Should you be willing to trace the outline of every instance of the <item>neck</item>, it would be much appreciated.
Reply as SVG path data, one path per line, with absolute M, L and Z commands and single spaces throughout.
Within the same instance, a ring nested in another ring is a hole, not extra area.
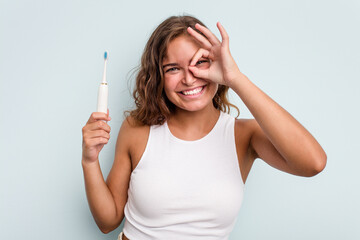
M 199 130 L 205 130 L 205 131 L 212 128 L 215 123 L 217 122 L 219 115 L 219 110 L 215 108 L 211 103 L 207 107 L 199 111 L 187 111 L 177 108 L 175 112 L 171 116 L 168 120 L 168 124 L 175 126 L 184 130 L 198 129 Z

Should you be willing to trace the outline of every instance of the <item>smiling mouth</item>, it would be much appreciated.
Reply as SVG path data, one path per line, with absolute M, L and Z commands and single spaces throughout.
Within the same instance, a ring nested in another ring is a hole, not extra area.
M 193 89 L 191 90 L 178 92 L 181 94 L 187 96 L 195 95 L 199 93 L 204 89 L 206 85 L 203 86 L 201 86 Z

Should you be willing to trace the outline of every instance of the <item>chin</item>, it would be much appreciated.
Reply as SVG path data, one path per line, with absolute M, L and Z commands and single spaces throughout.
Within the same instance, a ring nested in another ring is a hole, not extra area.
M 195 112 L 204 110 L 209 108 L 214 107 L 212 101 L 212 99 L 210 102 L 206 103 L 188 103 L 183 105 L 179 105 L 175 104 L 176 108 L 177 109 L 183 111 Z

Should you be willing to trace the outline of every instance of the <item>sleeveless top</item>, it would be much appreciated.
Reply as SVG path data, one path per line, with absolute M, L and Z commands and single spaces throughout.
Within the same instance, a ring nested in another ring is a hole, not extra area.
M 123 232 L 131 240 L 148 240 L 152 239 L 175 240 L 224 240 L 228 238 L 234 226 L 242 202 L 244 186 L 237 157 L 234 132 L 235 119 L 228 114 L 220 111 L 220 116 L 212 130 L 205 136 L 199 140 L 189 141 L 179 139 L 172 135 L 166 122 L 162 125 L 151 125 L 147 144 L 144 152 L 138 164 L 131 174 L 128 192 L 128 199 L 124 209 L 125 219 Z

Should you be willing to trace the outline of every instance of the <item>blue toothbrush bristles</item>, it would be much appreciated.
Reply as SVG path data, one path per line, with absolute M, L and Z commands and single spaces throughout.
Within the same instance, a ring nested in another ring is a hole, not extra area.
M 107 60 L 107 52 L 105 51 L 104 55 L 104 59 Z

